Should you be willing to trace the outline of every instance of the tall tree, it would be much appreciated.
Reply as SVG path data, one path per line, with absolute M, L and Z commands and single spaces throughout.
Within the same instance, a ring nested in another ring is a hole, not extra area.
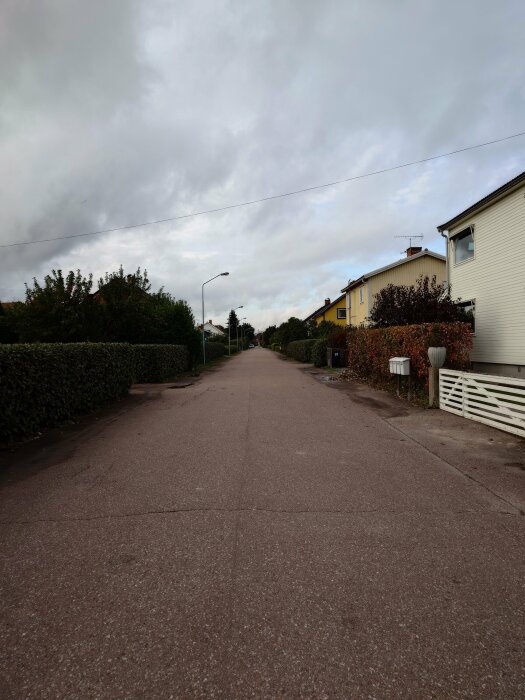
M 70 272 L 64 277 L 63 272 L 59 269 L 46 276 L 42 286 L 34 277 L 32 287 L 26 284 L 26 300 L 23 308 L 17 311 L 16 326 L 21 342 L 75 342 L 83 340 L 90 340 L 94 329 L 94 306 L 91 294 L 92 284 L 92 275 L 86 278 L 81 275 L 80 270 Z
M 231 337 L 234 338 L 236 334 L 237 330 L 239 326 L 239 320 L 235 311 L 231 310 L 228 317 L 227 324 L 227 328 L 230 328 Z
M 374 304 L 370 314 L 370 320 L 374 326 L 381 327 L 408 325 L 424 323 L 441 322 L 468 321 L 469 319 L 463 310 L 458 304 L 459 300 L 453 300 L 450 293 L 450 288 L 443 283 L 438 284 L 434 275 L 430 280 L 428 276 L 421 275 L 418 279 L 416 285 L 406 286 L 389 285 L 376 294 Z

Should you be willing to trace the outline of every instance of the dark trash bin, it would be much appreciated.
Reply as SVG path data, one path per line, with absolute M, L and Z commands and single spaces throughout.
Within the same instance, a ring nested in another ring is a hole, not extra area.
M 333 368 L 337 368 L 346 367 L 346 349 L 336 348 L 327 348 L 327 363 L 329 367 Z

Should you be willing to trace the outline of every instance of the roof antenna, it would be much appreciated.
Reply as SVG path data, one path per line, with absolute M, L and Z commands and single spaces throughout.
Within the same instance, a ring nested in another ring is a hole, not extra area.
M 409 247 L 412 248 L 412 240 L 419 239 L 419 242 L 422 242 L 424 235 L 396 235 L 395 238 L 400 238 L 409 239 Z M 403 253 L 407 251 L 399 251 Z

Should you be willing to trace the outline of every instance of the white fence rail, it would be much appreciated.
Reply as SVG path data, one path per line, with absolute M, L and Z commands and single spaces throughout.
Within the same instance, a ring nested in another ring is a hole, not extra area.
M 444 369 L 439 369 L 440 408 L 464 417 L 525 437 L 525 380 Z

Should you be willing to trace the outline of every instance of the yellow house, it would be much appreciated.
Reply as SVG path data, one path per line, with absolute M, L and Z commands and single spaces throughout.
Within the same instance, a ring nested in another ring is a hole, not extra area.
M 347 323 L 353 326 L 368 325 L 368 319 L 375 300 L 375 295 L 389 284 L 410 286 L 416 284 L 418 278 L 422 275 L 431 278 L 435 276 L 438 283 L 446 282 L 446 259 L 443 255 L 418 247 L 409 247 L 406 252 L 406 257 L 391 264 L 370 272 L 355 280 L 349 281 L 348 285 L 342 290 L 346 297 L 346 307 Z
M 304 321 L 314 321 L 318 325 L 324 321 L 330 321 L 338 325 L 343 326 L 347 325 L 347 310 L 345 304 L 345 294 L 343 294 L 332 302 L 330 298 L 326 298 L 323 306 L 322 306 L 307 317 Z

